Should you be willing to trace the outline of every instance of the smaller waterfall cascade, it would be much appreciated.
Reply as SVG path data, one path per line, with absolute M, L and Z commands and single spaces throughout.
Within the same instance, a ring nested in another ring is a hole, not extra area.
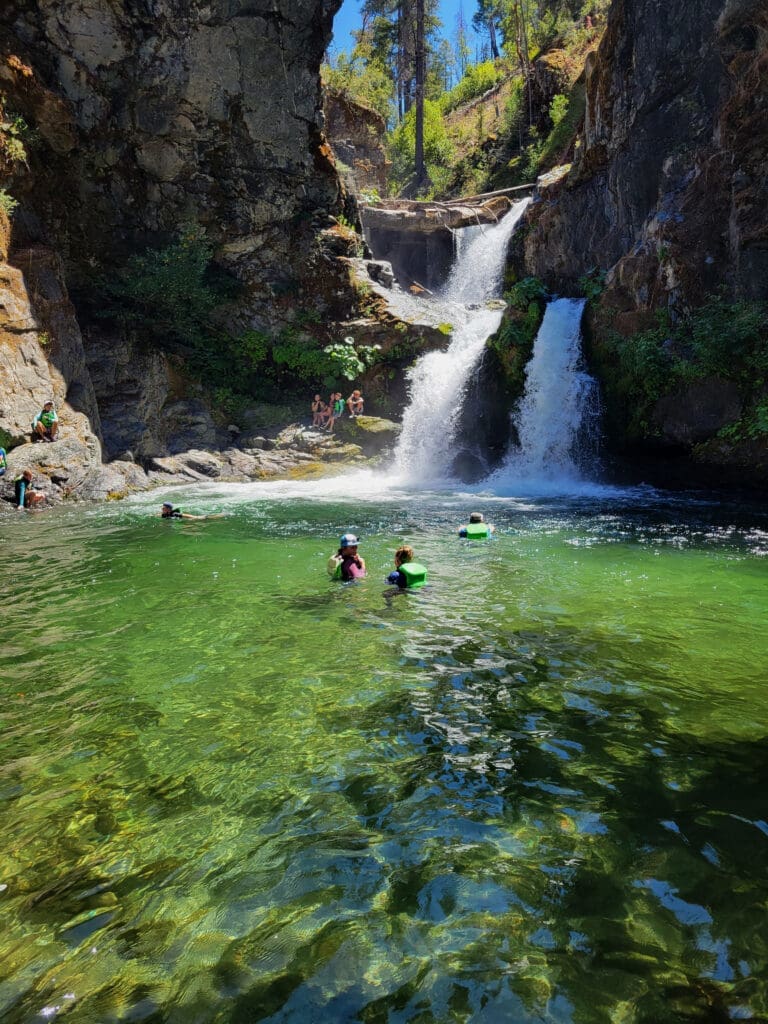
M 403 427 L 396 454 L 396 471 L 407 479 L 421 482 L 438 480 L 447 477 L 452 459 L 451 446 L 466 387 L 472 372 L 479 360 L 486 340 L 499 326 L 503 309 L 490 309 L 480 305 L 500 295 L 507 250 L 510 238 L 531 200 L 525 199 L 517 204 L 499 223 L 490 228 L 472 227 L 457 232 L 457 257 L 448 280 L 436 299 L 428 300 L 434 316 L 452 325 L 452 342 L 446 351 L 433 351 L 421 357 L 410 372 L 410 404 L 403 415 Z
M 546 491 L 585 482 L 585 473 L 594 468 L 596 428 L 599 410 L 596 381 L 584 371 L 581 350 L 581 321 L 585 300 L 558 299 L 549 303 L 535 342 L 533 354 L 526 368 L 526 388 L 515 418 L 520 447 L 513 450 L 493 478 L 495 483 Z

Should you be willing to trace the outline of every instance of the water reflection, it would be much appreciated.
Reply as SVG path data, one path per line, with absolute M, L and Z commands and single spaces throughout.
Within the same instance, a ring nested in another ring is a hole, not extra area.
M 387 603 L 382 582 L 406 516 L 396 503 L 388 512 L 284 503 L 260 509 L 259 533 L 249 512 L 194 538 L 144 525 L 128 510 L 119 521 L 77 521 L 67 538 L 42 524 L 34 557 L 20 556 L 3 647 L 0 906 L 4 913 L 0 1015 L 4 1021 L 170 1021 L 635 1022 L 759 1020 L 768 1016 L 766 841 L 765 564 L 757 551 L 765 517 L 697 507 L 597 508 L 584 502 L 493 511 L 500 536 L 487 546 L 460 545 L 452 535 L 455 506 L 420 505 L 418 544 L 430 569 L 430 589 Z M 372 579 L 356 587 L 333 587 L 324 575 L 325 540 L 354 517 L 365 537 Z M 56 587 L 58 617 L 42 621 L 30 593 Z

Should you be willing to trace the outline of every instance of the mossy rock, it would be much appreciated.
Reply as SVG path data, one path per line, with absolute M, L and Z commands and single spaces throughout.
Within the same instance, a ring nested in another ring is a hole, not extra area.
M 336 423 L 335 429 L 338 436 L 359 445 L 363 452 L 367 455 L 377 454 L 385 448 L 393 445 L 396 441 L 401 430 L 401 425 L 385 418 L 369 416 L 360 416 L 353 419 L 346 417 Z
M 295 466 L 288 470 L 287 475 L 288 479 L 296 480 L 320 478 L 329 474 L 329 466 L 321 462 L 308 462 Z

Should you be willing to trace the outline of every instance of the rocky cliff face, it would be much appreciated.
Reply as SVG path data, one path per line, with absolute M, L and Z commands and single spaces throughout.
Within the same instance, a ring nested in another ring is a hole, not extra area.
M 542 200 L 533 207 L 518 264 L 521 272 L 538 275 L 557 291 L 577 292 L 579 277 L 596 269 L 607 272 L 605 289 L 591 316 L 592 347 L 611 403 L 613 380 L 602 346 L 610 331 L 629 337 L 654 323 L 657 309 L 668 311 L 674 321 L 721 288 L 730 300 L 768 300 L 768 101 L 768 8 L 762 0 L 703 0 L 695 5 L 682 0 L 614 0 L 602 44 L 587 66 L 587 111 L 570 172 L 542 189 Z M 686 427 L 668 422 L 659 407 L 651 431 L 653 443 L 674 448 L 691 446 L 680 437 L 710 438 L 727 420 L 709 414 L 704 432 L 694 410 L 702 404 L 689 395 L 692 421 Z M 733 415 L 732 401 L 723 405 L 723 416 Z
M 386 127 L 384 118 L 377 112 L 354 102 L 347 96 L 334 90 L 327 89 L 324 94 L 325 131 L 335 156 L 348 170 L 349 179 L 348 184 L 355 193 L 374 191 L 383 197 L 387 195 L 387 170 L 389 165 L 383 143 Z
M 173 241 L 186 223 L 201 224 L 215 247 L 215 260 L 243 282 L 243 295 L 229 313 L 235 329 L 268 328 L 298 305 L 314 308 L 331 320 L 348 316 L 356 304 L 349 273 L 324 233 L 341 203 L 339 180 L 323 135 L 319 69 L 339 0 L 212 0 L 207 4 L 184 0 L 65 0 L 53 6 L 41 0 L 7 0 L 0 15 L 0 90 L 6 115 L 21 120 L 26 158 L 11 160 L 0 145 L 0 185 L 20 202 L 13 215 L 13 235 L 2 273 L 3 334 L 0 341 L 5 387 L 0 427 L 7 442 L 19 441 L 44 396 L 56 399 L 67 432 L 102 440 L 111 458 L 128 448 L 142 458 L 220 441 L 208 411 L 165 357 L 147 349 L 140 338 L 124 339 L 87 320 L 95 280 L 137 252 Z
M 17 175 L 12 189 L 24 206 L 16 220 L 20 240 L 52 240 L 63 252 L 68 275 L 83 281 L 94 264 L 113 264 L 116 254 L 173 237 L 187 219 L 203 224 L 218 246 L 218 255 L 247 280 L 255 296 L 269 295 L 270 284 L 293 273 L 308 221 L 338 203 L 338 182 L 322 139 L 318 69 L 337 4 L 311 0 L 248 3 L 243 0 L 214 0 L 203 5 L 189 0 L 63 0 L 58 4 L 12 0 L 4 5 L 0 39 L 0 82 L 9 106 L 23 115 L 39 136 L 40 144 L 29 147 L 31 172 Z

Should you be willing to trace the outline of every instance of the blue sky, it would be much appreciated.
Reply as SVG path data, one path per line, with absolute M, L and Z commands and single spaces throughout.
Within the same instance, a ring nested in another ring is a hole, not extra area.
M 351 32 L 360 26 L 360 0 L 344 0 L 342 6 L 334 20 L 334 37 L 331 46 L 332 51 L 336 52 L 342 50 L 349 52 L 354 44 Z M 455 21 L 460 1 L 463 7 L 464 15 L 470 34 L 470 45 L 474 45 L 474 34 L 471 29 L 471 19 L 476 7 L 475 0 L 439 0 L 438 15 L 443 23 L 443 33 L 451 39 L 455 29 Z

